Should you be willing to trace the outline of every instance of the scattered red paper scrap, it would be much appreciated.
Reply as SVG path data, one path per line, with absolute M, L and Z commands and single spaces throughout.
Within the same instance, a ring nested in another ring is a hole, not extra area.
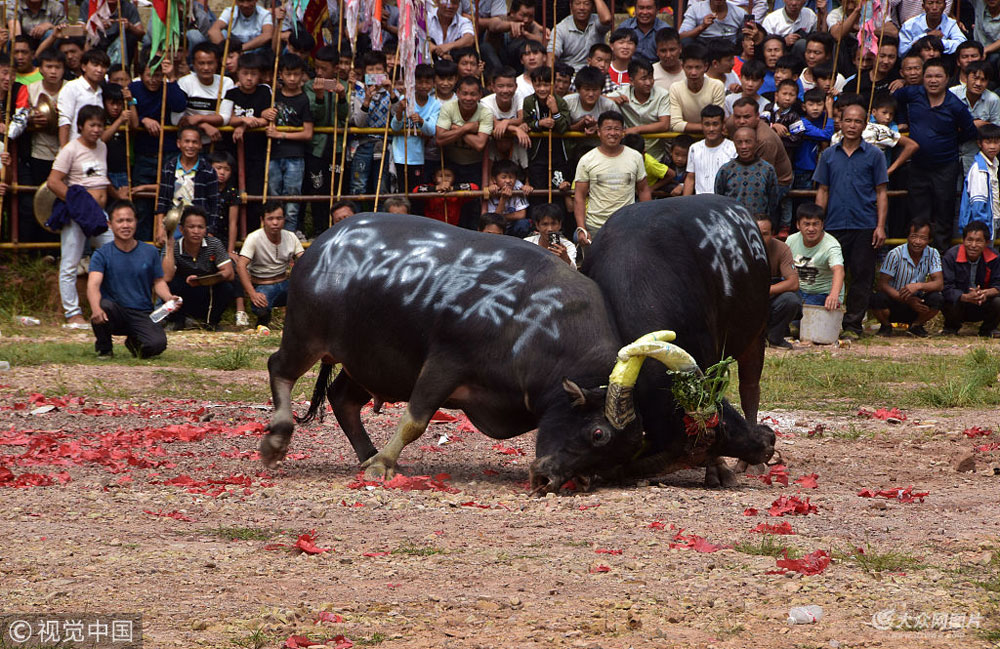
M 769 467 L 768 474 L 760 475 L 756 475 L 746 474 L 750 477 L 758 479 L 766 485 L 771 485 L 774 483 L 778 483 L 788 487 L 789 481 L 789 477 L 787 469 L 784 465 L 779 464 Z
M 485 509 L 489 509 L 492 507 L 487 504 L 482 504 L 475 501 L 469 501 L 461 503 L 461 506 L 465 507 L 469 507 Z
M 648 527 L 652 529 L 661 530 L 665 529 L 667 527 L 666 526 L 663 522 L 659 521 L 653 521 Z
M 590 574 L 602 573 L 606 573 L 611 571 L 610 567 L 606 565 L 597 565 L 595 566 L 591 566 L 589 570 Z
M 818 488 L 817 478 L 819 474 L 813 473 L 811 474 L 805 475 L 798 478 L 794 481 L 797 484 L 802 488 L 809 488 L 813 489 Z
M 864 489 L 859 492 L 858 496 L 867 498 L 878 497 L 897 500 L 902 503 L 911 503 L 917 501 L 922 503 L 929 492 L 914 492 L 912 484 L 904 488 L 892 488 L 879 490 L 869 489 Z
M 906 414 L 901 411 L 897 408 L 885 409 L 887 408 L 879 408 L 873 412 L 863 408 L 858 411 L 857 415 L 860 417 L 869 418 L 873 418 L 887 421 L 892 420 L 905 421 L 907 418 Z
M 807 437 L 822 436 L 825 430 L 825 426 L 822 424 L 817 424 L 815 427 L 807 431 Z
M 26 473 L 16 476 L 10 470 L 5 467 L 0 467 L 0 487 L 24 488 L 44 486 L 51 486 L 57 483 L 64 484 L 70 481 L 70 475 L 66 472 L 60 472 L 53 475 L 33 473 Z
M 508 447 L 501 443 L 495 443 L 491 448 L 505 455 L 521 456 L 525 456 L 526 452 L 522 449 L 515 447 Z
M 293 635 L 286 639 L 284 646 L 287 649 L 300 649 L 314 645 L 316 643 L 305 636 Z
M 1000 449 L 1000 442 L 991 442 L 991 443 L 975 446 L 973 450 L 980 452 L 989 452 Z
M 773 524 L 761 523 L 750 531 L 754 533 L 762 533 L 780 535 L 790 535 L 795 534 L 791 525 L 788 521 L 783 521 L 777 524 Z
M 597 548 L 594 553 L 600 554 L 615 555 L 619 555 L 623 554 L 623 550 L 619 549 L 615 549 Z
M 300 549 L 303 552 L 307 554 L 318 554 L 330 551 L 330 548 L 320 548 L 315 545 L 315 530 L 311 530 L 308 532 L 300 535 L 293 547 Z
M 751 508 L 746 508 L 743 512 L 744 517 L 745 516 L 754 516 L 758 515 L 758 510 L 755 508 L 749 507 Z
M 354 480 L 347 484 L 347 488 L 356 489 L 381 487 L 387 489 L 398 489 L 402 491 L 421 491 L 425 490 L 449 493 L 459 493 L 458 489 L 445 484 L 452 477 L 446 473 L 437 474 L 432 478 L 428 476 L 406 476 L 398 474 L 388 481 L 382 479 L 366 480 L 363 473 L 359 473 Z
M 787 554 L 787 549 L 784 552 L 784 558 L 776 560 L 777 565 L 780 570 L 774 571 L 769 571 L 768 574 L 781 574 L 785 572 L 792 571 L 805 575 L 816 575 L 824 572 L 831 562 L 830 554 L 824 550 L 817 550 L 799 559 L 788 559 Z
M 340 502 L 340 505 L 345 507 L 354 508 L 365 507 L 365 504 L 360 502 L 348 503 L 343 498 Z
M 678 530 L 674 537 L 674 542 L 669 543 L 670 549 L 690 549 L 700 553 L 713 553 L 721 549 L 725 549 L 732 546 L 714 544 L 697 535 L 684 535 L 682 530 Z
M 193 519 L 175 510 L 169 512 L 159 511 L 143 510 L 144 514 L 155 516 L 171 518 L 176 520 L 189 522 L 193 521 Z
M 595 508 L 600 507 L 601 503 L 595 503 L 597 504 L 587 505 L 580 505 L 578 508 L 579 511 L 586 511 L 586 510 Z
M 458 418 L 452 415 L 438 409 L 430 419 L 430 423 L 440 423 L 453 422 L 457 420 Z
M 792 514 L 807 515 L 818 511 L 816 506 L 810 503 L 807 497 L 804 502 L 796 496 L 787 496 L 783 495 L 774 501 L 768 511 L 769 516 L 782 516 L 786 514 Z
M 382 551 L 378 552 L 368 552 L 362 554 L 365 557 L 375 558 L 384 556 L 388 556 L 392 553 L 388 551 Z
M 984 437 L 989 436 L 994 432 L 988 428 L 984 429 L 977 426 L 973 426 L 964 430 L 963 433 L 966 437 L 971 438 Z
M 338 624 L 343 622 L 342 616 L 328 611 L 319 611 L 314 620 L 315 625 L 324 623 L 333 624 Z

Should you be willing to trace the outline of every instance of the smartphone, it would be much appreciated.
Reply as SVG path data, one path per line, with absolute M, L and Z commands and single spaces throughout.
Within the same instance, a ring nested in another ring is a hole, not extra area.
M 332 92 L 336 90 L 337 81 L 333 79 L 317 78 L 314 81 L 314 90 L 327 91 Z
M 63 30 L 63 34 L 67 37 L 80 37 L 86 35 L 86 29 L 85 25 L 79 24 L 73 25 L 67 25 Z
M 386 74 L 380 73 L 376 73 L 374 74 L 365 74 L 365 85 L 370 86 L 378 86 L 383 85 L 388 78 Z
M 560 234 L 557 232 L 549 232 L 548 235 L 548 244 L 550 248 L 556 245 L 560 245 Z
M 755 17 L 751 14 L 745 15 L 744 23 L 744 27 L 753 27 L 755 24 Z

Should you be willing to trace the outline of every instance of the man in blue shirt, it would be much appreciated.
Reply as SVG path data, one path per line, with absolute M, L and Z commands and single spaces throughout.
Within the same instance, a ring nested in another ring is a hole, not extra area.
M 655 0 L 637 0 L 635 4 L 635 16 L 628 19 L 621 23 L 620 28 L 626 28 L 632 30 L 638 40 L 635 55 L 641 56 L 654 64 L 659 60 L 656 51 L 656 45 L 655 41 L 657 32 L 670 26 L 657 17 L 657 5 Z
M 891 250 L 882 263 L 877 282 L 877 290 L 871 300 L 872 313 L 881 324 L 878 334 L 882 336 L 892 336 L 892 322 L 908 323 L 908 334 L 925 338 L 929 335 L 923 325 L 936 316 L 940 309 L 942 301 L 943 280 L 941 258 L 937 250 L 928 246 L 932 227 L 930 221 L 922 217 L 917 217 L 910 222 L 907 242 Z
M 97 250 L 91 257 L 87 288 L 87 295 L 91 310 L 91 324 L 96 337 L 95 347 L 99 359 L 113 358 L 112 335 L 126 335 L 125 347 L 135 356 L 145 358 L 158 355 L 166 349 L 167 341 L 163 328 L 149 318 L 153 307 L 150 295 L 151 290 L 164 301 L 174 299 L 164 278 L 160 257 L 156 247 L 135 240 L 136 220 L 135 207 L 129 201 L 118 201 L 110 211 L 110 228 L 115 238 Z
M 843 108 L 841 120 L 842 140 L 824 151 L 819 160 L 813 179 L 818 185 L 816 203 L 826 209 L 826 230 L 840 242 L 846 269 L 850 272 L 852 280 L 846 296 L 846 312 L 843 322 L 842 337 L 855 339 L 861 336 L 863 319 L 867 310 L 874 276 L 877 250 L 885 242 L 885 228 L 888 206 L 887 187 L 888 177 L 884 154 L 878 148 L 862 140 L 862 136 L 868 117 L 866 107 L 852 103 Z
M 933 244 L 940 252 L 948 248 L 953 234 L 956 192 L 962 167 L 959 153 L 960 143 L 978 136 L 972 115 L 962 100 L 948 91 L 948 73 L 942 59 L 930 59 L 924 65 L 923 86 L 905 86 L 894 93 L 895 98 L 906 110 L 910 135 L 921 147 L 912 157 L 908 201 L 912 216 L 922 216 L 934 223 Z

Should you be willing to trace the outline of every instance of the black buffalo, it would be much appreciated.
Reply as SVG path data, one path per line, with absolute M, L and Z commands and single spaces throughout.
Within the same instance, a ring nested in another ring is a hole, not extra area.
M 296 264 L 291 275 L 286 318 L 280 348 L 269 358 L 268 367 L 275 411 L 260 447 L 262 460 L 270 466 L 284 458 L 294 428 L 290 394 L 295 382 L 319 360 L 323 363 L 308 417 L 320 408 L 326 393 L 337 419 L 370 476 L 392 476 L 402 449 L 421 435 L 438 407 L 459 408 L 485 435 L 503 440 L 537 428 L 536 457 L 531 466 L 531 484 L 537 491 L 556 490 L 570 477 L 588 478 L 602 468 L 627 461 L 639 448 L 642 432 L 638 420 L 616 429 L 603 412 L 630 409 L 621 399 L 606 405 L 606 387 L 620 344 L 597 285 L 542 248 L 514 238 L 480 234 L 419 217 L 384 214 L 360 214 L 338 224 L 320 236 Z M 378 454 L 362 424 L 361 409 L 371 399 L 409 403 L 393 438 Z M 344 368 L 327 387 L 335 363 Z
M 670 392 L 670 380 L 659 367 L 643 368 L 634 395 L 648 440 L 644 456 L 632 469 L 660 475 L 684 466 L 707 465 L 706 486 L 731 485 L 734 477 L 719 457 L 736 457 L 749 464 L 765 463 L 773 454 L 775 438 L 772 429 L 757 424 L 770 275 L 765 246 L 754 219 L 735 201 L 714 194 L 637 203 L 618 211 L 596 235 L 582 270 L 599 284 L 624 342 L 648 331 L 668 329 L 677 333 L 676 342 L 705 369 L 728 355 L 738 361 L 739 391 L 745 419 L 726 401 L 721 422 L 702 445 L 685 431 L 684 413 L 676 406 Z

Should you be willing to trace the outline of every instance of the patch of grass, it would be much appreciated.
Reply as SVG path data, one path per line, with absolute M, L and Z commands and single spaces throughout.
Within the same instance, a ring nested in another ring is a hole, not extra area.
M 948 378 L 931 384 L 916 391 L 913 396 L 918 405 L 929 407 L 961 407 L 990 406 L 1000 404 L 1000 392 L 996 388 L 998 372 L 1000 372 L 1000 355 L 983 348 L 978 348 L 969 352 L 962 360 L 961 370 L 950 372 Z
M 250 368 L 256 356 L 253 346 L 248 341 L 239 341 L 234 345 L 226 347 L 216 352 L 209 360 L 209 366 L 215 369 L 229 371 Z
M 392 554 L 396 555 L 397 554 L 415 556 L 429 556 L 442 554 L 446 554 L 445 550 L 428 546 L 422 546 L 404 545 L 392 550 Z
M 42 256 L 18 255 L 0 255 L 0 286 L 5 287 L 0 293 L 0 319 L 11 319 L 18 315 L 36 316 L 41 320 L 44 316 L 59 313 L 59 308 L 57 282 L 58 266 L 50 262 L 43 261 Z
M 874 431 L 868 430 L 851 423 L 846 430 L 833 430 L 824 432 L 824 435 L 850 441 L 855 441 L 864 438 L 870 438 L 874 437 Z
M 900 572 L 923 569 L 925 565 L 916 557 L 907 553 L 894 550 L 881 550 L 866 542 L 864 548 L 854 547 L 844 551 L 835 551 L 833 556 L 839 560 L 850 561 L 858 565 L 861 569 L 870 574 L 875 574 L 883 572 Z
M 380 632 L 375 632 L 370 636 L 366 637 L 356 638 L 353 640 L 356 645 L 369 646 L 377 645 L 388 639 L 386 635 Z
M 795 559 L 801 557 L 801 552 L 796 548 L 782 543 L 779 536 L 770 534 L 763 534 L 756 538 L 735 544 L 734 549 L 739 552 L 750 555 L 761 556 L 783 557 L 786 551 L 788 558 Z
M 745 632 L 747 628 L 743 625 L 738 623 L 733 625 L 720 627 L 716 629 L 716 634 L 721 638 L 727 638 L 739 636 Z
M 271 539 L 274 535 L 274 531 L 261 528 L 245 527 L 220 527 L 206 530 L 206 533 L 226 540 L 261 541 Z
M 233 644 L 238 647 L 245 649 L 262 649 L 266 646 L 274 641 L 274 637 L 268 634 L 264 633 L 263 629 L 259 628 L 252 633 L 245 637 L 233 640 Z

